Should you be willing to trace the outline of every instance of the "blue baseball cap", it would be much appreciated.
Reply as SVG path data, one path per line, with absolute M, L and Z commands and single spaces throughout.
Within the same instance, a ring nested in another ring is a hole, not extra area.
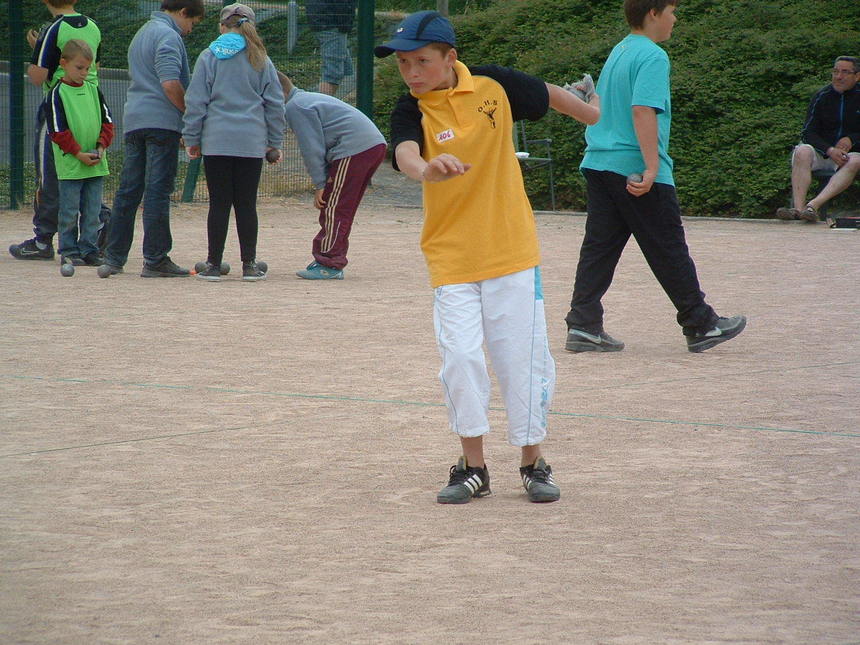
M 382 58 L 388 56 L 396 51 L 413 51 L 432 43 L 445 43 L 455 47 L 456 43 L 455 33 L 449 20 L 436 11 L 420 11 L 409 15 L 398 25 L 391 40 L 374 48 L 375 57 Z

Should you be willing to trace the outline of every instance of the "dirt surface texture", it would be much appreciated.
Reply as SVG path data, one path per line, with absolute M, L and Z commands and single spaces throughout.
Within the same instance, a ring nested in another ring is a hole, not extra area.
M 258 258 L 269 263 L 268 281 L 243 283 L 233 223 L 224 256 L 234 270 L 217 284 L 192 278 L 141 279 L 141 222 L 124 274 L 100 280 L 94 268 L 78 267 L 74 277 L 61 277 L 59 262 L 18 261 L 2 249 L 0 274 L 0 642 L 5 644 L 200 643 L 540 643 L 860 643 L 860 233 L 795 222 L 686 220 L 687 237 L 707 299 L 723 315 L 746 314 L 750 321 L 744 334 L 703 354 L 688 353 L 672 306 L 631 241 L 604 300 L 607 331 L 628 346 L 614 355 L 564 352 L 566 311 L 586 219 L 572 214 L 537 214 L 550 340 L 559 373 L 545 453 L 563 493 L 556 504 L 530 504 L 520 484 L 518 451 L 505 442 L 504 410 L 494 385 L 491 433 L 485 438 L 493 495 L 454 507 L 434 502 L 460 452 L 442 401 L 432 320 L 432 294 L 419 245 L 422 215 L 417 192 L 385 174 L 375 184 L 356 218 L 344 281 L 310 282 L 294 275 L 308 264 L 317 215 L 307 197 L 261 202 Z M 206 204 L 180 204 L 173 210 L 174 260 L 187 268 L 206 257 Z M 31 212 L 0 212 L 0 238 L 8 245 L 28 237 Z

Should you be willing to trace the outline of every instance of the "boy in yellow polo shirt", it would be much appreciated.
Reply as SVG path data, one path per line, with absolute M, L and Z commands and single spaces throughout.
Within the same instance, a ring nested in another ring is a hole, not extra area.
M 485 342 L 503 395 L 508 418 L 508 441 L 521 449 L 521 479 L 531 502 L 554 502 L 561 496 L 550 467 L 541 455 L 540 445 L 546 436 L 547 415 L 555 381 L 555 366 L 548 349 L 540 272 L 540 256 L 534 216 L 525 191 L 513 144 L 512 130 L 515 119 L 539 120 L 550 107 L 591 125 L 599 119 L 599 96 L 587 104 L 571 93 L 516 70 L 495 66 L 468 67 L 457 60 L 455 33 L 449 21 L 435 10 L 411 14 L 399 24 L 392 40 L 374 49 L 377 58 L 396 53 L 400 73 L 411 92 L 399 99 L 390 119 L 395 168 L 423 183 L 425 220 L 421 243 L 435 292 L 434 323 L 443 366 L 440 372 L 451 428 L 460 438 L 462 455 L 450 471 L 449 483 L 437 496 L 438 503 L 465 503 L 489 493 L 489 476 L 483 453 L 483 435 L 489 431 L 488 415 L 490 382 L 482 346 Z

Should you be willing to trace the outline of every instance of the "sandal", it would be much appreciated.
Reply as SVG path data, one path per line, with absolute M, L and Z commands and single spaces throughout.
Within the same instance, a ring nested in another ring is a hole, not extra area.
M 796 220 L 800 218 L 800 211 L 794 208 L 781 207 L 777 209 L 776 214 L 776 218 L 783 220 Z
M 815 223 L 819 221 L 819 216 L 818 212 L 815 208 L 808 204 L 805 209 L 799 213 L 799 218 L 809 222 Z

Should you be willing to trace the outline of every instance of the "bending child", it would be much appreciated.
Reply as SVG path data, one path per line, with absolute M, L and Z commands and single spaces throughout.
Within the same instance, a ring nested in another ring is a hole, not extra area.
M 411 93 L 400 98 L 390 118 L 395 167 L 423 184 L 425 215 L 421 244 L 435 291 L 434 320 L 442 367 L 440 374 L 451 428 L 460 440 L 462 455 L 450 470 L 449 483 L 437 494 L 438 503 L 465 503 L 491 492 L 483 450 L 483 435 L 490 431 L 488 418 L 490 383 L 482 346 L 485 342 L 503 394 L 508 421 L 508 443 L 521 448 L 520 476 L 530 502 L 553 502 L 561 495 L 539 447 L 547 435 L 547 417 L 555 380 L 555 365 L 548 349 L 536 226 L 513 145 L 513 122 L 520 119 L 538 120 L 551 108 L 587 123 L 595 123 L 600 116 L 599 96 L 588 104 L 560 87 L 515 70 L 496 66 L 468 67 L 459 61 L 452 24 L 438 12 L 423 11 L 409 15 L 397 28 L 394 39 L 374 50 L 378 58 L 395 53 L 400 72 Z
M 357 209 L 373 175 L 384 158 L 386 150 L 385 139 L 370 119 L 357 109 L 338 99 L 321 93 L 307 92 L 296 87 L 287 76 L 278 72 L 285 98 L 285 110 L 287 125 L 295 133 L 306 169 L 310 175 L 315 188 L 315 206 L 320 210 L 319 219 L 320 229 L 312 243 L 313 262 L 296 273 L 300 278 L 312 280 L 343 279 L 343 270 L 346 265 L 350 233 Z
M 282 92 L 276 71 L 254 26 L 255 12 L 246 5 L 235 3 L 222 8 L 220 15 L 220 36 L 198 56 L 186 97 L 183 136 L 189 157 L 198 158 L 202 154 L 209 195 L 207 267 L 196 276 L 207 281 L 219 281 L 231 209 L 234 208 L 243 270 L 242 280 L 254 281 L 266 279 L 267 266 L 256 263 L 258 224 L 256 205 L 258 187 L 264 156 L 279 161 L 285 124 Z

